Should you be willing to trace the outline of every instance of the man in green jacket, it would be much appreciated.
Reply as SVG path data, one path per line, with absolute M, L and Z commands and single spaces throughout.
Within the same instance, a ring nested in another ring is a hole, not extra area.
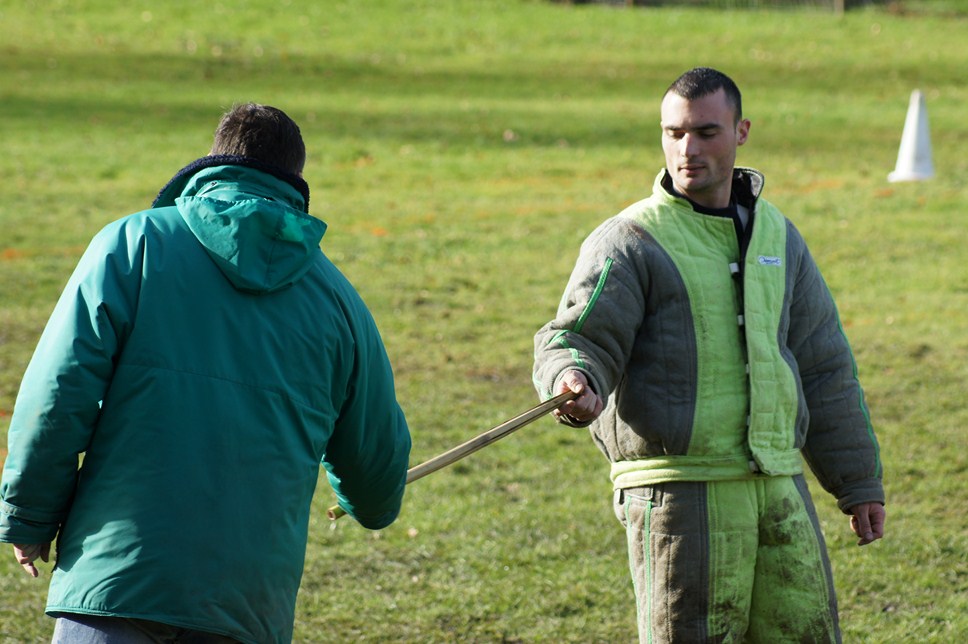
M 862 546 L 882 537 L 885 516 L 879 453 L 850 350 L 829 292 L 797 229 L 760 195 L 764 177 L 754 170 L 735 167 L 736 149 L 747 141 L 751 123 L 742 116 L 740 92 L 731 79 L 714 69 L 698 68 L 683 74 L 665 93 L 661 106 L 662 141 L 667 167 L 656 177 L 653 194 L 600 225 L 585 241 L 556 315 L 535 337 L 535 383 L 543 399 L 570 389 L 581 396 L 556 410 L 560 423 L 590 427 L 595 441 L 610 461 L 617 517 L 626 526 L 641 642 L 839 642 L 837 607 L 826 549 L 802 470 L 803 458 L 850 519 Z
M 56 535 L 56 556 L 46 612 L 56 617 L 55 642 L 193 641 L 290 642 L 295 603 L 302 572 L 312 500 L 322 462 L 342 508 L 367 528 L 380 529 L 395 521 L 401 506 L 410 447 L 409 429 L 395 396 L 391 367 L 374 321 L 355 290 L 318 247 L 327 224 L 308 214 L 309 188 L 301 176 L 306 152 L 298 126 L 278 108 L 246 103 L 227 113 L 218 126 L 211 154 L 182 169 L 159 194 L 152 208 L 115 221 L 97 234 L 80 261 L 53 312 L 25 374 L 9 428 L 9 449 L 0 486 L 0 541 L 12 543 L 19 562 L 36 577 L 35 559 L 46 560 Z

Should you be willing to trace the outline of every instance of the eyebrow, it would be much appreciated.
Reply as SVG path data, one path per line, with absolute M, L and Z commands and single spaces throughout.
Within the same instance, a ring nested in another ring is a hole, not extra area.
M 663 130 L 676 131 L 693 131 L 716 130 L 721 128 L 720 124 L 714 122 L 691 127 L 686 127 L 682 125 L 674 124 L 668 124 L 660 123 Z

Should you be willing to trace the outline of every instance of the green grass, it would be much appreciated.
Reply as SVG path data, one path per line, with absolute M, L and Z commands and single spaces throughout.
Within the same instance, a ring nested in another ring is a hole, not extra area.
M 721 67 L 739 81 L 753 128 L 738 160 L 767 174 L 766 195 L 801 227 L 834 292 L 855 351 L 882 446 L 889 500 L 888 538 L 859 550 L 830 498 L 816 494 L 836 573 L 846 642 L 956 642 L 968 633 L 968 503 L 965 498 L 968 353 L 968 281 L 964 205 L 968 200 L 966 49 L 958 47 L 968 23 L 954 2 L 935 2 L 938 12 L 890 7 L 834 15 L 816 11 L 627 10 L 505 0 L 188 3 L 10 0 L 0 8 L 0 286 L 0 433 L 5 433 L 20 377 L 61 287 L 90 237 L 107 221 L 145 207 L 174 171 L 206 152 L 219 113 L 237 100 L 254 100 L 281 106 L 301 124 L 308 145 L 312 211 L 331 225 L 322 246 L 359 288 L 385 336 L 414 438 L 413 463 L 424 460 L 532 405 L 531 336 L 553 313 L 582 239 L 603 219 L 646 194 L 662 162 L 657 129 L 659 95 L 678 73 L 699 63 Z M 622 529 L 611 514 L 607 465 L 586 435 L 543 421 L 412 487 L 399 522 L 373 534 L 346 520 L 330 526 L 322 512 L 333 500 L 324 482 L 319 490 L 296 621 L 296 641 L 631 642 L 636 634 Z M 46 583 L 26 578 L 7 551 L 0 559 L 0 642 L 49 640 L 53 621 L 42 617 Z M 926 92 L 938 177 L 925 184 L 889 184 L 910 93 L 916 87 Z

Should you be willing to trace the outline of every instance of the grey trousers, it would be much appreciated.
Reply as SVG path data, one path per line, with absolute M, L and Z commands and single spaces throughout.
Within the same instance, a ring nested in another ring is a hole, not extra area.
M 222 635 L 178 627 L 157 622 L 119 617 L 101 616 L 77 614 L 60 614 L 57 619 L 51 644 L 237 644 L 236 640 Z

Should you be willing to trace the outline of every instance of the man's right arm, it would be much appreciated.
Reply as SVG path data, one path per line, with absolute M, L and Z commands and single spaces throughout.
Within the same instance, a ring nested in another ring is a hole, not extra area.
M 644 264 L 637 255 L 638 237 L 630 233 L 631 222 L 622 218 L 613 218 L 598 228 L 584 243 L 559 305 L 556 317 L 541 328 L 534 337 L 534 384 L 543 400 L 569 389 L 583 395 L 562 405 L 558 419 L 563 423 L 575 426 L 587 426 L 601 413 L 604 399 L 609 395 L 621 378 L 645 313 Z
M 584 373 L 576 370 L 566 371 L 558 381 L 555 393 L 559 394 L 569 391 L 576 393 L 578 397 L 565 403 L 554 412 L 554 417 L 562 423 L 577 425 L 585 425 L 596 419 L 602 412 L 604 405 L 602 398 L 591 388 Z
M 375 324 L 360 301 L 357 306 L 354 332 L 356 339 L 354 365 L 341 365 L 352 370 L 348 397 L 343 404 L 333 433 L 327 446 L 323 462 L 340 507 L 367 529 L 381 529 L 392 523 L 399 514 L 405 489 L 411 442 L 407 421 L 396 399 L 393 376 L 389 360 Z

